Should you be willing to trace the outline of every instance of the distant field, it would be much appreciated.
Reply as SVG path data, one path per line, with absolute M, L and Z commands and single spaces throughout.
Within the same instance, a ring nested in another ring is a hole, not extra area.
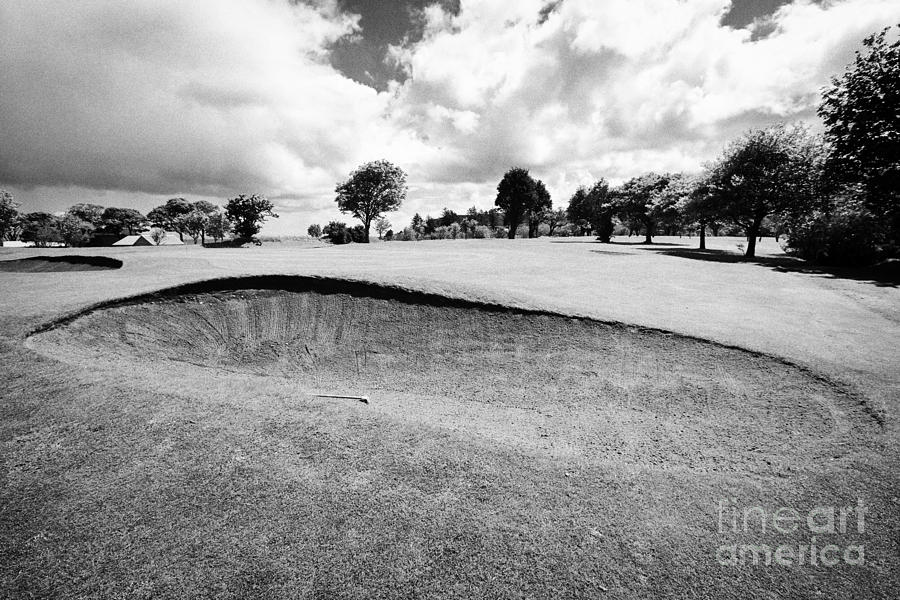
M 123 261 L 121 269 L 5 273 L 0 262 L 0 355 L 3 462 L 0 522 L 2 593 L 11 597 L 489 597 L 512 598 L 696 596 L 729 598 L 826 597 L 890 598 L 900 584 L 898 406 L 900 391 L 900 288 L 876 276 L 816 270 L 785 258 L 772 240 L 763 240 L 759 262 L 737 262 L 737 239 L 710 238 L 711 253 L 695 253 L 696 238 L 659 238 L 651 248 L 627 239 L 608 245 L 573 239 L 399 242 L 337 247 L 271 243 L 260 248 L 0 249 L 0 261 L 68 253 Z M 721 566 L 715 552 L 723 543 L 806 544 L 809 531 L 724 533 L 717 529 L 722 499 L 736 506 L 809 508 L 864 503 L 869 508 L 864 535 L 819 534 L 818 544 L 865 544 L 865 565 Z M 161 289 L 214 279 L 239 278 L 151 295 Z M 368 395 L 370 404 L 314 394 Z M 265 278 L 261 275 L 313 275 L 318 279 Z

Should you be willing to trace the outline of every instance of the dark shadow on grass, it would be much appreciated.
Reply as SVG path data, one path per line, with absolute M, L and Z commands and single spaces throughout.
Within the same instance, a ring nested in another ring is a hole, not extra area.
M 618 251 L 611 249 L 594 249 L 589 252 L 600 254 L 611 255 L 634 256 L 638 254 L 631 252 Z
M 38 256 L 14 260 L 0 261 L 0 272 L 12 272 L 27 273 L 85 271 L 119 269 L 124 263 L 120 260 L 102 256 L 91 256 L 65 255 L 63 256 Z
M 876 266 L 855 268 L 817 265 L 798 258 L 787 256 L 766 256 L 747 258 L 741 254 L 725 250 L 702 250 L 694 248 L 680 248 L 678 249 L 659 249 L 658 254 L 704 261 L 726 263 L 747 263 L 761 265 L 779 272 L 792 272 L 839 279 L 849 279 L 866 282 L 882 287 L 900 287 L 900 261 L 889 261 Z M 650 246 L 644 250 L 656 250 Z
M 631 246 L 638 246 L 661 247 L 683 247 L 683 244 L 675 243 L 663 243 L 657 242 L 647 243 L 643 241 L 638 242 L 636 241 L 611 241 L 608 245 Z
M 618 241 L 602 242 L 595 237 L 581 236 L 574 236 L 567 238 L 563 238 L 556 240 L 551 240 L 551 243 L 584 243 L 599 244 L 611 246 L 644 246 L 667 247 L 682 247 L 684 244 L 674 243 L 663 243 L 653 242 L 649 244 L 645 242 L 616 242 Z

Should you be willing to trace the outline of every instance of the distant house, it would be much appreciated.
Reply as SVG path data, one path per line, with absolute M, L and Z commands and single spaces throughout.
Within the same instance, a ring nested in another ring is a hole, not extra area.
M 144 234 L 126 236 L 112 244 L 114 246 L 155 246 L 157 245 L 150 236 L 149 232 Z M 167 232 L 166 236 L 158 245 L 164 246 L 173 245 L 185 245 L 179 238 L 177 233 Z

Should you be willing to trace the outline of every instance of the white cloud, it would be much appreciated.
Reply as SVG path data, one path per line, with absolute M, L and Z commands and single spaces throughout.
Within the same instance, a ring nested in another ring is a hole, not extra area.
M 502 0 L 463 2 L 460 17 L 429 20 L 443 24 L 402 54 L 412 76 L 400 89 L 395 111 L 404 124 L 409 124 L 446 150 L 424 169 L 437 181 L 495 182 L 510 165 L 522 165 L 546 179 L 557 203 L 564 202 L 577 184 L 601 175 L 616 182 L 648 170 L 695 170 L 717 154 L 723 143 L 741 131 L 780 120 L 813 119 L 821 88 L 849 62 L 862 37 L 896 20 L 896 4 L 891 0 L 849 0 L 838 3 L 816 4 L 803 0 L 783 7 L 771 18 L 777 29 L 767 38 L 751 42 L 751 32 L 719 25 L 728 0 L 698 0 L 690 2 L 565 0 L 543 25 L 537 21 L 541 3 L 519 2 L 512 9 Z M 440 114 L 459 110 L 476 113 L 478 127 L 464 131 L 447 128 Z

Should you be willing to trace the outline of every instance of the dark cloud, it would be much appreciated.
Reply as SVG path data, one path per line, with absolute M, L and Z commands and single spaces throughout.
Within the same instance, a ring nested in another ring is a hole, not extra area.
M 775 12 L 784 5 L 790 4 L 793 0 L 732 0 L 730 7 L 723 14 L 719 24 L 736 29 L 751 29 L 751 42 L 766 38 L 777 30 L 777 24 L 772 18 Z M 812 0 L 816 4 L 823 4 L 829 0 Z
M 765 18 L 771 15 L 780 7 L 791 2 L 793 0 L 732 0 L 730 7 L 722 16 L 720 23 L 725 26 L 737 29 L 745 28 L 753 24 L 756 20 Z
M 538 24 L 540 25 L 545 23 L 549 19 L 550 15 L 554 13 L 560 6 L 563 2 L 563 0 L 553 0 L 544 5 L 539 12 L 538 19 Z
M 405 81 L 408 75 L 400 66 L 388 59 L 388 49 L 390 45 L 406 45 L 421 41 L 425 25 L 422 12 L 425 8 L 436 4 L 449 14 L 458 15 L 461 9 L 459 0 L 338 0 L 338 6 L 345 12 L 360 15 L 360 35 L 340 39 L 331 46 L 330 63 L 340 72 L 353 80 L 381 91 L 386 90 L 390 81 Z

